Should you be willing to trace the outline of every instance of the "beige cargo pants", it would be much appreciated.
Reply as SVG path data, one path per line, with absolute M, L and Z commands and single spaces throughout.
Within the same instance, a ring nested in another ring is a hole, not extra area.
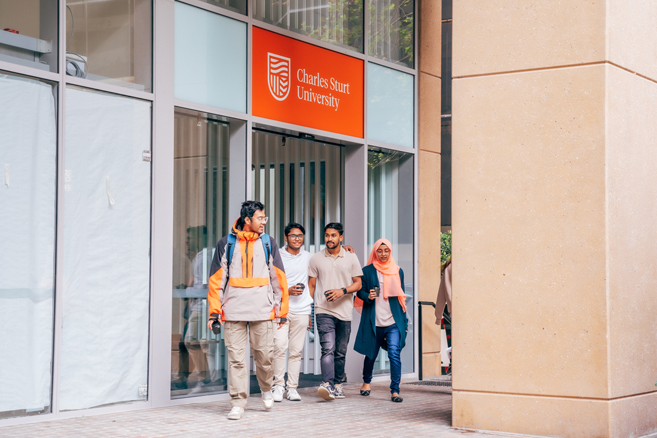
M 247 330 L 252 353 L 256 364 L 256 376 L 262 392 L 271 391 L 273 376 L 272 360 L 273 356 L 273 329 L 274 325 L 272 321 L 225 321 L 224 326 L 225 331 L 224 336 L 228 360 L 228 379 L 229 393 L 231 397 L 231 406 L 244 408 L 247 404 L 247 399 L 250 381 L 246 365 Z

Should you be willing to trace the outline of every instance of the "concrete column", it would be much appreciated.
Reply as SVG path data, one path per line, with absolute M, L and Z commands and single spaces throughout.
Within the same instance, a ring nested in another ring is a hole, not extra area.
M 441 1 L 424 0 L 420 2 L 419 45 L 419 153 L 417 157 L 419 161 L 419 230 L 420 238 L 418 239 L 419 299 L 423 301 L 435 301 L 440 281 L 440 242 L 441 210 L 440 206 L 441 160 L 441 41 L 442 35 L 441 12 Z M 441 363 L 440 349 L 441 349 L 440 327 L 434 324 L 435 319 L 432 307 L 423 306 L 423 376 L 440 375 Z
M 648 0 L 628 1 L 455 0 L 453 50 L 453 323 L 453 426 L 562 437 L 637 437 L 657 431 L 657 325 L 653 324 L 657 313 L 657 238 L 655 190 L 657 186 L 657 31 L 657 4 Z

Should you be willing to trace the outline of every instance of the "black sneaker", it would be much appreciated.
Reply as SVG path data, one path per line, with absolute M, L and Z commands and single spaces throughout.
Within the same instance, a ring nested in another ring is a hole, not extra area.
M 334 400 L 336 398 L 335 395 L 335 390 L 331 384 L 327 382 L 323 382 L 319 387 L 317 392 L 320 397 L 325 400 L 330 401 Z

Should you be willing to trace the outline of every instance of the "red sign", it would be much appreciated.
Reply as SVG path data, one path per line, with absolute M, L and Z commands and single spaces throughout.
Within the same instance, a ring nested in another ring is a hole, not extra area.
M 356 137 L 363 137 L 363 61 L 268 31 L 253 26 L 252 77 L 252 109 L 255 116 Z

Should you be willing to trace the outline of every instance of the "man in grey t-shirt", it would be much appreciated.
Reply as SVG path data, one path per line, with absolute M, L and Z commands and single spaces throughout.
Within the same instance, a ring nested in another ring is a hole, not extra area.
M 309 291 L 315 302 L 315 316 L 321 344 L 321 366 L 323 382 L 318 389 L 318 395 L 326 400 L 333 400 L 337 398 L 345 398 L 342 385 L 345 379 L 345 358 L 350 335 L 353 307 L 353 294 L 361 289 L 362 270 L 357 256 L 344 250 L 342 246 L 343 237 L 343 226 L 339 223 L 330 223 L 325 226 L 325 250 L 314 254 L 310 260 L 309 269 Z

